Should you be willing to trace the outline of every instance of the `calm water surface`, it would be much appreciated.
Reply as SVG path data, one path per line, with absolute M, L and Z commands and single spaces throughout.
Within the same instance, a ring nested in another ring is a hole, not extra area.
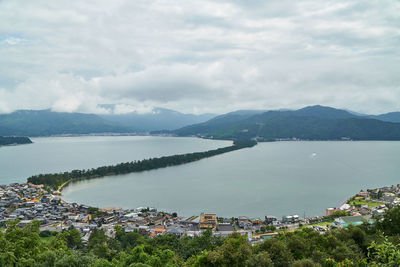
M 97 179 L 75 183 L 66 188 L 63 192 L 65 200 L 102 207 L 107 206 L 117 206 L 127 208 L 133 208 L 141 206 L 153 206 L 161 210 L 176 211 L 181 215 L 189 216 L 205 212 L 215 212 L 219 216 L 240 216 L 261 217 L 268 213 L 278 216 L 286 214 L 298 214 L 302 216 L 322 215 L 327 207 L 337 206 L 348 197 L 363 189 L 400 183 L 400 142 L 376 142 L 284 142 L 262 143 L 252 148 L 232 152 L 185 165 L 132 174 Z
M 85 169 L 142 159 L 198 151 L 202 151 L 230 145 L 230 141 L 215 141 L 193 138 L 156 137 L 144 136 L 85 136 L 83 137 L 62 137 L 40 138 L 32 138 L 33 144 L 25 145 L 0 147 L 0 184 L 8 184 L 14 182 L 26 182 L 26 178 L 35 174 L 67 171 L 75 169 Z

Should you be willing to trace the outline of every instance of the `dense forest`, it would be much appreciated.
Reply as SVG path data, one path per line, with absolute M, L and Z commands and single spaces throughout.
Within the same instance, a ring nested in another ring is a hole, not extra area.
M 150 238 L 135 232 L 125 232 L 122 227 L 116 225 L 114 238 L 106 236 L 103 230 L 95 230 L 91 235 L 87 244 L 83 244 L 79 232 L 72 228 L 57 234 L 52 232 L 39 232 L 39 223 L 35 222 L 24 228 L 17 227 L 17 221 L 9 221 L 7 230 L 0 232 L 0 266 L 128 266 L 136 267 L 187 266 L 237 266 L 254 267 L 258 266 L 293 267 L 324 266 L 330 267 L 371 266 L 400 266 L 400 207 L 395 207 L 384 214 L 383 218 L 373 225 L 367 223 L 360 226 L 352 226 L 341 229 L 335 229 L 321 234 L 309 228 L 304 228 L 291 232 L 282 232 L 278 236 L 253 245 L 248 242 L 247 238 L 235 233 L 226 238 L 214 237 L 209 229 L 198 237 L 180 237 L 170 234 Z
M 21 144 L 29 144 L 33 142 L 27 137 L 6 137 L 0 136 L 0 146 L 8 145 Z
M 112 175 L 125 174 L 134 172 L 138 172 L 179 165 L 196 161 L 206 158 L 240 149 L 254 146 L 257 142 L 250 140 L 236 140 L 232 146 L 225 147 L 203 152 L 198 152 L 153 158 L 130 162 L 122 163 L 116 165 L 104 166 L 87 170 L 75 170 L 68 172 L 48 174 L 41 174 L 29 177 L 27 181 L 36 184 L 43 184 L 55 189 L 67 182 L 85 179 L 89 179 Z

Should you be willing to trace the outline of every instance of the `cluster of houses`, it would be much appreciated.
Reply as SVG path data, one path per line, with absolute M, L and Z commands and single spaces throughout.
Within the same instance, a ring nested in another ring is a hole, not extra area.
M 110 237 L 115 234 L 114 230 L 116 225 L 122 226 L 127 232 L 132 231 L 137 231 L 145 235 L 152 237 L 165 234 L 173 234 L 181 236 L 197 236 L 207 229 L 211 229 L 214 234 L 220 236 L 226 236 L 234 232 L 238 232 L 251 238 L 254 231 L 258 230 L 266 222 L 259 219 L 250 220 L 248 217 L 240 217 L 234 220 L 221 218 L 217 218 L 216 214 L 201 214 L 198 216 L 192 216 L 188 218 L 179 217 L 175 214 L 171 214 L 163 212 L 159 212 L 154 208 L 139 208 L 133 209 L 111 208 L 98 209 L 83 205 L 65 202 L 56 194 L 50 193 L 41 186 L 28 183 L 21 184 L 15 183 L 7 185 L 0 185 L 0 228 L 6 227 L 8 221 L 14 220 L 18 219 L 20 226 L 26 226 L 34 220 L 40 221 L 40 230 L 60 232 L 73 226 L 81 232 L 83 240 L 87 241 L 93 229 L 103 229 Z
M 335 218 L 331 226 L 338 227 L 345 227 L 349 225 L 360 225 L 366 222 L 373 223 L 375 219 L 384 214 L 387 210 L 396 206 L 400 205 L 400 184 L 396 185 L 393 185 L 389 187 L 385 187 L 374 189 L 370 189 L 365 191 L 361 190 L 357 195 L 348 200 L 338 208 L 327 208 L 325 216 L 328 217 L 333 215 L 338 212 L 345 211 L 350 216 L 346 216 Z
M 210 229 L 214 235 L 224 237 L 234 232 L 247 236 L 251 242 L 256 242 L 277 235 L 275 229 L 293 229 L 304 225 L 311 224 L 309 219 L 304 219 L 296 215 L 288 215 L 279 220 L 274 216 L 268 215 L 263 219 L 240 216 L 236 218 L 221 218 L 214 214 L 204 213 L 186 218 L 180 217 L 175 214 L 157 211 L 157 209 L 140 207 L 135 209 L 107 208 L 100 209 L 74 203 L 68 203 L 64 201 L 57 195 L 47 191 L 41 186 L 26 183 L 22 184 L 15 183 L 13 184 L 0 186 L 0 228 L 6 227 L 8 221 L 18 219 L 20 226 L 24 226 L 35 220 L 40 221 L 40 230 L 61 232 L 71 227 L 78 229 L 82 235 L 83 241 L 87 241 L 93 229 L 103 229 L 108 236 L 115 236 L 115 226 L 119 225 L 127 231 L 135 231 L 151 237 L 167 234 L 172 234 L 180 236 L 197 236 Z M 375 215 L 383 214 L 387 209 L 400 204 L 400 185 L 385 187 L 361 192 L 338 208 L 327 208 L 326 213 L 326 218 L 340 211 L 345 211 L 350 215 L 336 218 L 331 226 L 342 227 L 352 224 L 357 225 L 369 220 Z M 374 205 L 367 205 L 373 201 Z M 355 203 L 367 203 L 365 204 L 353 204 Z

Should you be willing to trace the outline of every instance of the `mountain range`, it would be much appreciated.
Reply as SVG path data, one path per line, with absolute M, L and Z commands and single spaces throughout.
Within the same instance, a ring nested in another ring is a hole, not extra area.
M 198 115 L 190 114 L 184 114 L 173 110 L 162 108 L 154 108 L 151 112 L 142 114 L 134 112 L 123 114 L 114 114 L 98 115 L 102 118 L 108 121 L 119 124 L 126 127 L 130 127 L 138 131 L 145 132 L 149 131 L 162 130 L 171 130 L 183 127 L 188 125 L 205 122 L 212 118 L 216 116 L 216 114 L 202 114 Z
M 133 133 L 144 133 L 151 132 L 156 134 L 165 133 L 180 136 L 197 136 L 220 139 L 255 138 L 262 141 L 281 139 L 335 140 L 340 139 L 367 140 L 400 140 L 400 112 L 395 112 L 378 115 L 368 115 L 356 113 L 349 111 L 316 105 L 296 110 L 240 110 L 217 116 L 213 114 L 204 114 L 200 115 L 186 114 L 167 109 L 155 108 L 149 113 L 141 114 L 134 112 L 123 114 L 109 114 L 105 115 L 76 113 L 54 112 L 50 110 L 21 110 L 6 114 L 0 114 L 0 136 L 42 136 L 76 134 Z
M 188 125 L 206 121 L 215 116 L 212 114 L 197 115 L 180 113 L 172 110 L 156 108 L 151 113 L 145 114 L 139 114 L 134 112 L 125 114 L 104 115 L 77 113 L 55 112 L 48 110 L 20 110 L 7 114 L 0 114 L 0 136 L 43 136 L 73 134 L 126 133 L 142 133 L 157 130 L 170 130 L 182 127 Z
M 199 136 L 208 138 L 223 139 L 245 139 L 254 138 L 258 140 L 265 141 L 283 139 L 322 140 L 346 140 L 350 139 L 355 140 L 400 140 L 400 113 L 391 113 L 371 116 L 367 115 L 359 115 L 343 110 L 316 105 L 307 107 L 297 110 L 263 111 L 253 112 L 245 111 L 238 111 L 219 116 L 203 123 L 187 126 L 173 131 L 170 133 L 180 136 Z
M 42 136 L 68 134 L 82 134 L 116 132 L 126 132 L 131 131 L 126 127 L 115 124 L 107 121 L 94 114 L 73 113 L 53 112 L 49 110 L 20 110 L 9 114 L 0 114 L 0 135 L 7 136 Z

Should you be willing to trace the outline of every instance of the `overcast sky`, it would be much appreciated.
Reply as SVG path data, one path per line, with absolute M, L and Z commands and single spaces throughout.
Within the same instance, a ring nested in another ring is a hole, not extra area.
M 309 105 L 319 104 L 369 113 L 379 113 L 400 110 L 400 1 L 390 0 L 323 1 L 281 0 L 194 1 L 108 0 L 52 1 L 0 0 L 0 114 L 18 109 L 51 109 L 57 111 L 71 111 L 102 113 L 108 112 L 98 104 L 118 104 L 116 112 L 148 112 L 154 107 L 163 107 L 189 113 L 221 113 L 239 109 L 264 109 L 297 108 Z

